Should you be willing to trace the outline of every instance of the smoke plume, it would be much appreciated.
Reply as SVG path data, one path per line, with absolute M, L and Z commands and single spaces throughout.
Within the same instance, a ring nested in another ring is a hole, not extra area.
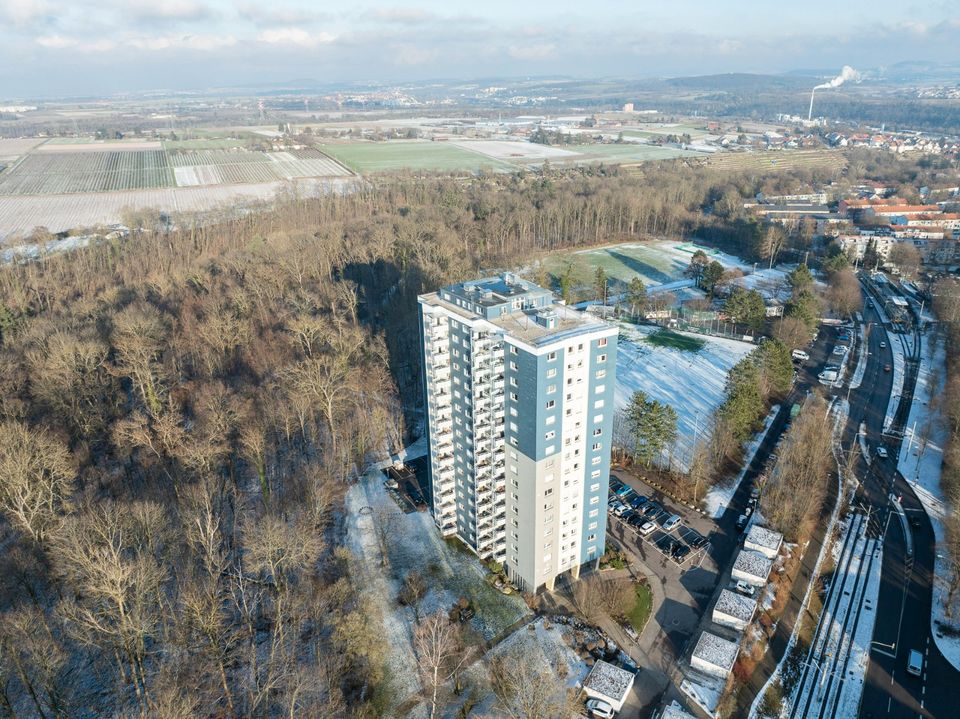
M 861 78 L 861 74 L 849 66 L 844 66 L 838 76 L 828 82 L 816 86 L 813 90 L 836 88 L 848 81 L 856 82 L 860 82 Z

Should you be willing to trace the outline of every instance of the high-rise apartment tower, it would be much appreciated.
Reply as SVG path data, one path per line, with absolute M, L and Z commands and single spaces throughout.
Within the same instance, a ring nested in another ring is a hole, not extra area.
M 501 562 L 511 580 L 527 592 L 552 587 L 557 576 L 567 571 L 577 579 L 582 564 L 595 563 L 604 551 L 614 397 L 617 328 L 558 302 L 551 292 L 511 274 L 453 285 L 419 297 L 428 426 L 431 508 L 442 535 L 458 537 L 482 558 Z

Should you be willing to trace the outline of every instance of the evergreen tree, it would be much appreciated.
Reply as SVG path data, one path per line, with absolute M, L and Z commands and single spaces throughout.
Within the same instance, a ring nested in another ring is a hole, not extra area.
M 714 292 L 717 284 L 722 277 L 724 272 L 723 267 L 718 261 L 713 261 L 705 267 L 701 276 L 700 283 L 703 290 L 712 295 Z
M 626 410 L 627 420 L 634 443 L 634 458 L 648 467 L 662 455 L 663 451 L 675 441 L 677 434 L 677 414 L 671 406 L 648 398 L 644 392 L 638 390 L 634 393 Z
M 606 305 L 608 292 L 608 281 L 606 273 L 602 266 L 598 266 L 595 273 L 595 288 L 597 299 L 601 301 L 603 305 Z
M 648 300 L 647 290 L 643 281 L 638 277 L 633 277 L 629 283 L 626 295 L 627 302 L 630 306 L 632 315 L 635 317 L 644 313 L 647 306 Z

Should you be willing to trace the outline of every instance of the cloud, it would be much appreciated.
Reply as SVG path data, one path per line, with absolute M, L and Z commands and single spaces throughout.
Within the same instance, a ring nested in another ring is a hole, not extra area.
M 320 21 L 327 21 L 332 18 L 332 14 L 308 8 L 294 7 L 266 7 L 254 4 L 241 4 L 237 9 L 238 16 L 242 19 L 261 27 L 289 26 L 312 23 Z
M 539 43 L 541 44 L 519 45 L 514 45 L 509 48 L 508 53 L 513 59 L 522 60 L 546 60 L 556 57 L 556 45 L 552 43 Z
M 132 9 L 133 15 L 140 20 L 167 22 L 184 22 L 204 20 L 213 17 L 215 13 L 208 5 L 197 0 L 163 0 L 159 3 L 152 0 L 134 0 L 126 6 Z
M 374 9 L 364 14 L 366 18 L 382 22 L 409 25 L 424 23 L 436 19 L 436 15 L 428 11 L 421 8 L 405 7 L 390 7 L 388 8 L 380 8 Z
M 78 40 L 58 35 L 52 35 L 50 36 L 41 36 L 36 38 L 35 42 L 43 47 L 54 49 L 59 49 L 72 48 L 78 46 Z
M 47 18 L 52 14 L 52 8 L 48 0 L 0 0 L 0 17 L 5 18 L 16 27 L 23 27 Z
M 231 47 L 237 44 L 237 39 L 231 35 L 199 34 L 187 34 L 183 35 L 153 36 L 134 37 L 124 41 L 125 45 L 138 50 L 159 51 L 173 49 L 184 49 L 204 51 L 211 51 Z
M 415 65 L 422 65 L 431 62 L 439 57 L 439 50 L 426 48 L 421 46 L 409 44 L 396 44 L 391 47 L 393 62 L 398 65 L 412 66 Z
M 318 45 L 334 42 L 337 36 L 327 32 L 310 32 L 301 28 L 292 27 L 265 30 L 256 37 L 259 42 L 274 45 L 292 45 L 302 47 L 314 47 Z

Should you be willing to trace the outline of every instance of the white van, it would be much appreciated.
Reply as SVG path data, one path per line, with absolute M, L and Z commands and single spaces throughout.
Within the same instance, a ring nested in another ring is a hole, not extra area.
M 791 354 L 793 359 L 804 362 L 809 360 L 810 358 L 809 354 L 802 350 L 798 349 L 794 349 Z
M 915 676 L 921 676 L 923 665 L 923 656 L 919 650 L 910 650 L 907 667 L 907 672 Z

